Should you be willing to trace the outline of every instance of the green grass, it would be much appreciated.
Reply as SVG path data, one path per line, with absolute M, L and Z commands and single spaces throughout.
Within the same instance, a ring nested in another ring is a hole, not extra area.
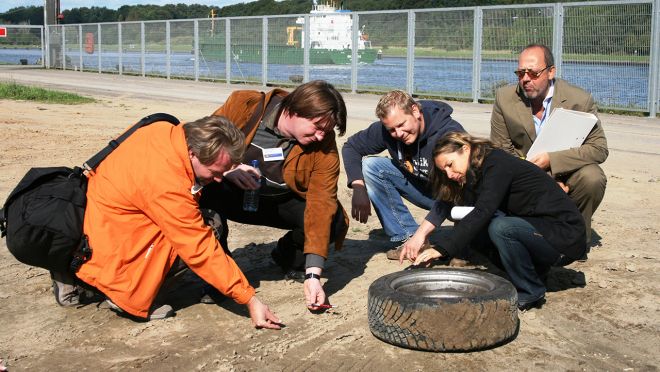
M 22 85 L 12 82 L 8 83 L 4 82 L 0 82 L 0 97 L 7 99 L 32 101 L 48 103 L 65 104 L 82 104 L 95 102 L 95 100 L 91 98 L 82 96 L 76 94 L 51 90 L 35 87 Z

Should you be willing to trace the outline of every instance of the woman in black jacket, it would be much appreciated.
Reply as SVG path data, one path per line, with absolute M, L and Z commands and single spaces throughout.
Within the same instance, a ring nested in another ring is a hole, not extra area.
M 485 228 L 498 251 L 503 265 L 518 292 L 518 307 L 523 310 L 543 304 L 546 288 L 543 280 L 551 266 L 567 265 L 582 256 L 586 249 L 584 221 L 576 206 L 552 178 L 535 165 L 494 148 L 490 141 L 473 137 L 466 133 L 452 132 L 441 137 L 434 147 L 433 156 L 435 165 L 431 177 L 436 203 L 416 232 L 405 245 L 399 260 L 406 258 L 419 265 L 444 256 L 456 256 Z M 435 249 L 420 250 L 430 234 L 446 218 L 442 204 L 475 206 L 454 228 L 451 236 L 436 245 Z

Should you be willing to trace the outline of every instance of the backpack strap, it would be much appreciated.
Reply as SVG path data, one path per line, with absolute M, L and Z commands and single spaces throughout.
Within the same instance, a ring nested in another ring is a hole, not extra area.
M 247 139 L 252 131 L 258 124 L 261 117 L 264 112 L 265 94 L 261 91 L 261 98 L 255 110 L 247 123 L 241 130 Z
M 116 139 L 111 140 L 108 145 L 84 163 L 83 168 L 88 171 L 94 170 L 106 157 L 133 133 L 138 129 L 158 121 L 166 121 L 172 123 L 173 125 L 177 125 L 181 122 L 177 118 L 169 114 L 163 113 L 156 113 L 145 117 L 135 124 Z

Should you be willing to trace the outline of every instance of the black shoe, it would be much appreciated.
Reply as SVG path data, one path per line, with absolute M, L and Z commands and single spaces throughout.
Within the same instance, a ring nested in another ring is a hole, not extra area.
M 290 270 L 286 272 L 285 271 L 284 278 L 288 280 L 292 280 L 299 283 L 304 283 L 305 279 L 305 273 L 304 271 L 296 270 Z
M 518 306 L 519 311 L 523 312 L 529 310 L 533 308 L 541 308 L 542 306 L 546 301 L 544 297 L 539 298 L 539 299 L 526 303 L 523 304 L 519 303 Z
M 304 270 L 304 263 L 305 259 L 302 250 L 290 249 L 286 249 L 282 247 L 278 243 L 278 247 L 274 248 L 271 252 L 271 256 L 274 262 L 281 268 L 284 273 L 286 273 L 291 270 L 301 271 Z
M 585 252 L 580 258 L 579 257 L 577 261 L 580 262 L 586 262 L 588 258 L 587 251 L 585 251 Z
M 225 296 L 214 287 L 210 285 L 206 284 L 202 290 L 202 295 L 199 301 L 204 304 L 218 304 L 228 298 Z

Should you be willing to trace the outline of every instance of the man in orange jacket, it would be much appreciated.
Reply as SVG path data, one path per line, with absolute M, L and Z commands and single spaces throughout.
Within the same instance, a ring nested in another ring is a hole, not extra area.
M 239 162 L 244 152 L 244 135 L 226 119 L 221 117 L 207 117 L 177 127 L 167 122 L 157 122 L 136 131 L 106 158 L 89 178 L 84 227 L 92 252 L 91 259 L 82 265 L 77 274 L 79 279 L 101 291 L 108 299 L 109 306 L 117 311 L 148 319 L 164 318 L 173 314 L 172 307 L 153 302 L 168 273 L 182 262 L 205 281 L 238 303 L 247 305 L 253 324 L 259 328 L 280 329 L 280 320 L 255 295 L 255 291 L 231 257 L 227 255 L 200 213 L 198 202 L 203 187 L 213 182 L 221 182 L 224 174 Z

